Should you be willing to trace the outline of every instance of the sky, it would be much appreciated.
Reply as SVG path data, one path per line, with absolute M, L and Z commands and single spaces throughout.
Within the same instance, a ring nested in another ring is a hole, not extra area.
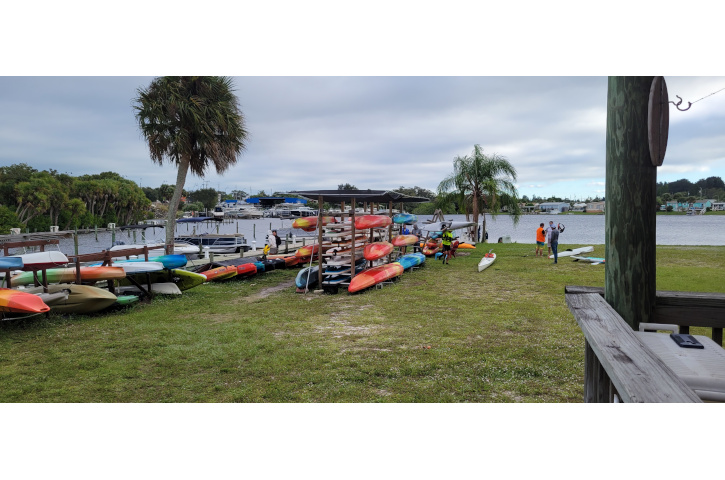
M 349 183 L 359 188 L 388 189 L 417 186 L 435 191 L 440 181 L 452 171 L 454 157 L 470 154 L 477 143 L 485 153 L 503 155 L 516 169 L 519 195 L 579 198 L 604 196 L 607 78 L 594 76 L 237 76 L 232 78 L 249 134 L 245 150 L 236 164 L 220 176 L 212 168 L 203 179 L 189 174 L 186 185 L 187 190 L 209 187 L 229 192 L 238 188 L 249 193 L 317 189 L 336 189 L 339 184 Z M 77 176 L 112 170 L 143 186 L 157 187 L 163 183 L 175 183 L 176 166 L 152 164 L 131 107 L 138 88 L 147 87 L 153 77 L 115 76 L 4 76 L 0 78 L 0 164 L 26 163 L 39 170 L 51 168 Z M 725 178 L 725 90 L 700 100 L 684 113 L 670 105 L 670 130 L 666 158 L 658 173 L 658 181 L 697 180 L 713 175 Z M 685 105 L 725 87 L 725 77 L 674 77 L 666 77 L 670 98 L 682 97 Z

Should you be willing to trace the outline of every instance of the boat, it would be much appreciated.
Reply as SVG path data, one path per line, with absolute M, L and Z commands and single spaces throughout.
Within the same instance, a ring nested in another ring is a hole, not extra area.
M 478 271 L 480 272 L 487 268 L 492 264 L 493 264 L 496 259 L 496 254 L 489 251 L 489 252 L 485 254 L 479 262 L 478 265 Z
M 44 270 L 61 266 L 65 266 L 68 262 L 68 257 L 59 251 L 47 251 L 18 255 L 14 256 L 21 258 L 23 265 L 22 270 L 28 271 L 37 270 Z
M 53 304 L 50 308 L 52 312 L 63 313 L 88 314 L 102 310 L 112 305 L 117 301 L 117 296 L 107 290 L 87 285 L 67 284 L 52 284 L 48 286 L 48 293 L 55 293 L 63 291 L 67 291 L 68 295 L 67 299 Z M 43 287 L 31 287 L 23 290 L 24 292 L 33 293 L 43 293 Z
M 212 212 L 212 217 L 216 219 L 223 219 L 225 215 L 225 213 L 224 208 L 220 206 L 216 206 Z
M 195 245 L 197 249 L 205 249 L 208 247 L 210 253 L 220 254 L 227 253 L 238 253 L 245 252 L 251 249 L 251 246 L 247 244 L 246 240 L 243 234 L 222 234 L 204 233 L 202 234 L 187 236 L 179 236 L 174 238 L 174 242 L 182 242 Z
M 22 292 L 14 289 L 4 288 L 0 288 L 0 313 L 23 314 L 35 314 L 49 312 L 50 307 L 44 303 L 42 299 L 38 296 L 28 292 Z
M 371 261 L 377 260 L 384 257 L 388 255 L 392 252 L 394 247 L 392 243 L 388 242 L 375 242 L 370 244 L 369 244 L 364 247 L 363 254 L 365 259 Z
M 568 249 L 558 252 L 557 256 L 560 257 L 573 256 L 578 255 L 582 253 L 588 253 L 594 250 L 594 246 L 588 246 L 572 249 Z M 551 254 L 548 258 L 553 259 L 555 255 Z
M 396 277 L 402 274 L 404 270 L 404 268 L 401 264 L 393 262 L 395 263 L 386 264 L 364 270 L 353 278 L 350 282 L 347 290 L 351 293 L 355 293 Z
M 126 273 L 122 267 L 117 267 L 89 266 L 87 267 L 80 267 L 80 276 L 81 280 L 89 283 L 106 280 L 126 278 Z M 68 267 L 66 268 L 46 269 L 46 278 L 48 283 L 72 283 L 76 281 L 76 267 Z M 35 272 L 23 272 L 11 277 L 11 286 L 21 286 L 34 284 Z M 42 281 L 42 276 L 37 274 L 38 280 Z
M 570 257 L 575 261 L 580 261 L 589 262 L 593 265 L 596 265 L 605 263 L 605 259 L 604 258 L 594 257 L 587 257 L 579 256 L 575 255 Z
M 363 215 L 355 218 L 355 228 L 358 229 L 379 228 L 383 228 L 388 226 L 392 224 L 392 220 L 391 217 L 383 215 Z

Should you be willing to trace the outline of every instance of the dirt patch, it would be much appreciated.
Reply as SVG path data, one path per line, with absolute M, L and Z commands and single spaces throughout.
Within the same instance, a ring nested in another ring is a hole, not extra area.
M 241 299 L 249 303 L 257 301 L 266 298 L 272 294 L 285 289 L 293 287 L 295 284 L 295 280 L 293 279 L 288 281 L 284 282 L 272 287 L 268 287 L 261 290 L 255 294 L 245 297 L 241 297 Z

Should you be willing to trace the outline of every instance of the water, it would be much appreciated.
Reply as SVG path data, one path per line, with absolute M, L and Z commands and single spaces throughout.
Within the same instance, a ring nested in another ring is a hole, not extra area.
M 489 242 L 495 242 L 504 235 L 509 235 L 514 243 L 535 244 L 535 232 L 541 222 L 548 224 L 549 220 L 563 224 L 567 227 L 560 237 L 560 244 L 604 245 L 605 241 L 605 215 L 560 215 L 523 215 L 515 227 L 509 215 L 500 215 L 494 218 L 487 214 L 487 227 L 489 234 Z M 686 216 L 682 215 L 657 215 L 657 245 L 725 245 L 725 215 Z M 277 229 L 280 236 L 284 239 L 287 233 L 310 237 L 316 234 L 291 228 L 292 220 L 265 218 L 256 220 L 234 220 L 230 223 L 215 223 L 208 225 L 196 225 L 196 233 L 216 233 L 218 228 L 219 233 L 242 233 L 250 245 L 255 241 L 258 249 L 263 248 L 267 234 L 272 229 Z M 79 253 L 93 253 L 109 248 L 112 244 L 110 232 L 98 232 L 98 241 L 93 233 L 79 235 Z M 156 240 L 164 242 L 165 228 L 150 228 L 145 231 L 147 241 Z M 66 254 L 74 254 L 73 238 L 60 240 L 60 250 Z M 116 231 L 116 240 L 130 244 L 134 242 L 132 233 Z M 194 225 L 181 224 L 176 227 L 177 234 L 191 234 L 194 230 Z M 456 220 L 465 221 L 465 215 L 448 215 L 445 220 Z M 433 217 L 419 216 L 419 224 Z M 141 231 L 137 231 L 136 240 L 139 244 L 142 238 Z

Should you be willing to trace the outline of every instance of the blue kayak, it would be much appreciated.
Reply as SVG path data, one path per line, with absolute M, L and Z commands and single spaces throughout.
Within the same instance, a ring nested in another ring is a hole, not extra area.
M 21 257 L 13 256 L 6 257 L 0 257 L 0 270 L 14 270 L 23 268 L 23 261 Z
M 415 224 L 418 220 L 417 215 L 413 214 L 406 214 L 400 213 L 393 216 L 393 222 L 397 224 Z
M 411 253 L 402 256 L 397 259 L 397 263 L 401 264 L 405 270 L 421 264 L 425 261 L 425 255 L 421 253 Z
M 153 257 L 149 257 L 149 262 L 158 262 L 162 263 L 164 268 L 169 269 L 175 269 L 183 267 L 187 265 L 187 259 L 185 255 L 175 254 L 171 254 L 169 255 L 165 255 Z M 115 264 L 131 263 L 140 262 L 146 262 L 142 257 L 138 259 L 122 260 L 112 262 Z
M 299 288 L 311 287 L 317 284 L 318 278 L 317 274 L 319 270 L 319 266 L 315 266 L 313 267 L 307 267 L 300 270 L 296 277 L 295 282 L 296 286 Z

